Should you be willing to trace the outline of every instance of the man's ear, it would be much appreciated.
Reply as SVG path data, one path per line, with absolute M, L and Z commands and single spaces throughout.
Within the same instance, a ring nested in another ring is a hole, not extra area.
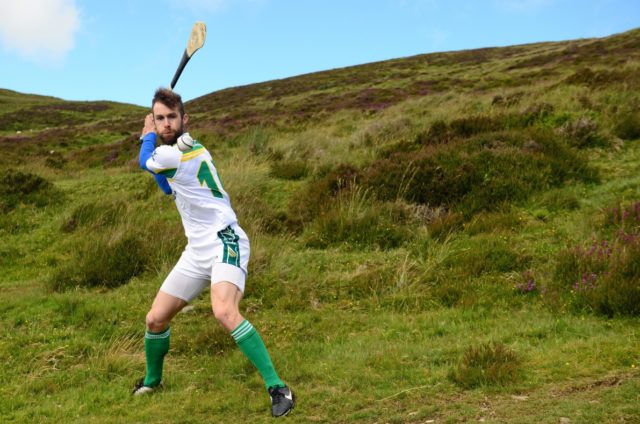
M 189 119 L 189 115 L 185 113 L 182 118 L 182 122 L 183 126 L 186 126 L 188 123 Z

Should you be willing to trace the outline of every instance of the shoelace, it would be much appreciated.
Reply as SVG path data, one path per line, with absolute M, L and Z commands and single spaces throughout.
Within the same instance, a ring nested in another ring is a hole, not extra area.
M 285 397 L 284 388 L 275 388 L 270 391 L 270 393 L 271 397 L 274 404 L 279 404 L 284 397 Z

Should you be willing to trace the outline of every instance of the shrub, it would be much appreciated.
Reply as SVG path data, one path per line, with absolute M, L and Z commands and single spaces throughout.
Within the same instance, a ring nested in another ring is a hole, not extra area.
M 614 208 L 607 211 L 603 228 L 609 234 L 608 238 L 595 238 L 585 247 L 579 246 L 563 250 L 559 255 L 556 265 L 554 279 L 556 285 L 555 290 L 569 295 L 570 306 L 578 311 L 590 311 L 608 316 L 623 315 L 640 316 L 640 227 L 640 204 L 636 203 L 624 208 Z
M 102 227 L 108 227 L 112 226 L 118 221 L 120 217 L 126 217 L 127 205 L 124 200 L 111 200 L 95 202 L 90 202 L 82 204 L 77 207 L 72 211 L 70 216 L 65 219 L 62 226 L 62 230 L 66 232 L 72 232 L 79 228 L 87 226 L 92 226 L 97 228 Z
M 524 94 L 523 92 L 516 92 L 509 95 L 501 96 L 503 95 L 496 95 L 492 100 L 492 106 L 496 106 L 509 107 L 513 106 L 518 105 Z
M 616 231 L 626 233 L 634 233 L 639 231 L 637 227 L 640 223 L 640 201 L 637 201 L 627 206 L 623 206 L 619 204 L 613 207 L 606 209 L 604 214 L 603 227 L 610 231 Z
M 581 68 L 576 71 L 565 80 L 568 84 L 581 85 L 594 86 L 599 85 L 604 82 L 602 76 L 593 71 L 591 68 Z
M 272 163 L 270 171 L 270 175 L 276 178 L 288 180 L 298 180 L 307 176 L 309 169 L 305 161 L 301 160 L 297 160 L 282 160 Z
M 413 140 L 402 140 L 392 143 L 383 146 L 377 149 L 377 157 L 382 158 L 389 158 L 399 152 L 407 153 L 412 152 L 418 151 L 421 147 L 422 144 L 428 144 L 431 142 L 427 140 L 427 136 L 425 132 L 420 132 L 416 134 Z
M 435 207 L 442 206 L 464 213 L 467 217 L 477 212 L 495 210 L 502 207 L 505 202 L 523 200 L 534 193 L 561 185 L 566 181 L 578 180 L 588 182 L 598 181 L 597 171 L 589 166 L 586 160 L 566 146 L 554 132 L 528 130 L 524 131 L 511 131 L 481 135 L 471 139 L 443 145 L 429 145 L 414 153 L 397 153 L 387 158 L 380 159 L 363 171 L 361 181 L 362 185 L 372 190 L 380 199 L 393 200 L 400 197 L 406 200 Z M 535 142 L 536 149 L 526 147 Z
M 377 203 L 366 191 L 356 187 L 344 193 L 336 200 L 337 204 L 332 208 L 320 214 L 304 234 L 305 244 L 310 247 L 323 248 L 332 245 L 344 244 L 352 248 L 377 247 L 384 249 L 395 248 L 411 237 L 412 231 L 404 224 L 411 218 L 408 210 L 393 203 Z
M 412 127 L 412 123 L 410 119 L 404 117 L 399 119 L 389 120 L 384 120 L 376 119 L 366 126 L 362 135 L 363 144 L 370 147 L 406 138 L 411 133 Z
M 430 235 L 436 239 L 443 239 L 451 233 L 455 232 L 463 228 L 465 220 L 463 215 L 460 213 L 452 211 L 448 211 L 436 216 L 428 223 L 427 227 Z
M 555 110 L 555 107 L 551 104 L 542 102 L 544 103 L 540 103 L 534 104 L 527 108 L 524 112 L 520 114 L 515 116 L 515 121 L 517 127 L 528 127 L 533 125 L 537 123 L 543 122 L 547 120 L 552 117 Z
M 447 143 L 453 139 L 453 135 L 449 129 L 447 123 L 442 120 L 438 120 L 432 123 L 428 131 L 419 133 L 416 138 L 416 143 L 424 145 L 429 144 L 438 144 Z
M 432 123 L 428 130 L 419 132 L 415 137 L 415 145 L 445 144 L 457 139 L 466 139 L 481 134 L 491 133 L 511 129 L 522 129 L 537 126 L 545 128 L 565 124 L 569 119 L 568 114 L 554 115 L 554 105 L 546 103 L 538 103 L 532 105 L 522 112 L 517 113 L 501 114 L 495 116 L 481 115 L 472 116 L 455 119 L 448 123 L 442 120 L 438 120 Z M 495 97 L 493 105 L 499 105 L 506 102 L 507 107 L 517 103 L 521 97 L 521 93 L 513 99 L 509 97 L 505 100 L 500 96 Z M 584 128 L 579 125 L 580 130 Z M 390 156 L 390 151 L 386 156 Z
M 465 293 L 466 287 L 460 287 L 459 285 L 451 284 L 439 284 L 434 287 L 432 294 L 435 299 L 442 305 L 446 307 L 452 307 L 456 305 L 462 298 Z
M 358 181 L 360 173 L 357 169 L 350 165 L 341 164 L 323 176 L 306 184 L 299 192 L 294 195 L 288 207 L 287 220 L 287 224 L 290 229 L 294 231 L 300 231 L 305 224 L 311 221 L 327 208 L 331 207 L 340 193 L 345 190 L 351 187 Z
M 502 129 L 503 127 L 500 120 L 492 118 L 488 116 L 478 115 L 479 116 L 474 116 L 456 119 L 450 122 L 449 127 L 450 130 L 453 135 L 459 137 L 466 138 L 476 134 L 497 131 Z
M 249 146 L 249 150 L 255 155 L 260 155 L 268 152 L 268 145 L 271 139 L 271 135 L 269 131 L 267 131 L 261 127 L 256 127 L 236 139 L 232 140 L 232 144 L 238 144 L 246 140 Z
M 580 148 L 591 147 L 606 146 L 606 139 L 600 134 L 597 122 L 587 117 L 581 117 L 576 120 L 565 123 L 558 131 L 568 140 L 568 144 L 574 147 Z
M 580 202 L 575 192 L 561 189 L 556 189 L 544 193 L 541 197 L 540 204 L 545 207 L 553 211 L 566 210 L 577 210 L 580 206 Z
M 583 68 L 578 70 L 572 75 L 567 77 L 565 81 L 569 84 L 580 85 L 585 85 L 593 89 L 603 88 L 610 85 L 620 83 L 625 83 L 631 86 L 637 85 L 637 70 L 633 69 L 621 70 L 597 70 L 595 71 L 590 68 Z
M 287 228 L 288 218 L 286 212 L 277 210 L 262 197 L 257 193 L 244 190 L 239 192 L 234 197 L 234 205 L 237 212 L 239 221 L 243 223 L 244 230 L 250 233 L 265 231 L 270 234 L 276 234 L 286 232 Z
M 504 344 L 497 342 L 489 342 L 478 345 L 471 346 L 465 351 L 461 360 L 455 369 L 450 372 L 449 377 L 454 383 L 463 388 L 468 389 L 485 386 L 505 386 L 516 383 L 520 380 L 522 369 L 522 361 L 516 353 Z
M 66 165 L 67 161 L 64 157 L 60 152 L 51 152 L 51 154 L 46 158 L 45 162 L 45 166 L 46 166 L 53 169 L 62 169 Z
M 624 140 L 634 140 L 640 138 L 640 112 L 635 111 L 622 114 L 617 117 L 614 130 L 615 135 L 620 138 Z
M 515 290 L 519 293 L 524 294 L 537 293 L 539 289 L 534 276 L 530 270 L 520 273 L 520 281 L 515 284 Z
M 54 290 L 59 291 L 75 287 L 99 287 L 114 288 L 125 284 L 133 277 L 142 273 L 149 252 L 145 251 L 145 246 L 141 236 L 134 234 L 124 234 L 111 239 L 103 236 L 87 238 L 76 246 L 76 250 L 70 261 L 55 272 L 48 282 L 49 286 Z
M 12 169 L 8 169 L 0 175 L 3 183 L 0 187 L 0 211 L 7 212 L 13 209 L 19 204 L 32 204 L 38 207 L 44 206 L 54 202 L 60 198 L 61 194 L 53 185 L 53 184 L 44 178 L 31 173 L 26 173 Z
M 590 311 L 607 316 L 622 315 L 640 316 L 640 239 L 637 235 L 627 235 L 610 243 L 606 240 L 594 241 L 588 248 L 579 247 L 563 251 L 560 256 L 556 266 L 555 276 L 562 289 L 570 292 L 570 306 L 577 311 Z

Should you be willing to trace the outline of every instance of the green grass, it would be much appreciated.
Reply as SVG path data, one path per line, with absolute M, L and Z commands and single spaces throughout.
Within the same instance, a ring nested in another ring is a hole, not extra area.
M 628 298 L 638 291 L 637 250 L 621 242 L 618 258 L 595 264 L 566 253 L 621 230 L 637 234 L 636 222 L 612 219 L 612 207 L 629 208 L 640 200 L 637 78 L 639 31 L 608 38 L 425 55 L 307 75 L 212 93 L 187 104 L 194 124 L 190 131 L 207 145 L 252 245 L 250 274 L 242 310 L 263 336 L 281 377 L 295 389 L 300 402 L 287 421 L 308 423 L 443 423 L 464 422 L 557 423 L 563 417 L 575 422 L 635 422 L 640 416 L 640 341 L 637 308 L 601 310 L 599 303 Z M 145 109 L 106 102 L 73 102 L 0 90 L 0 113 L 8 123 L 0 131 L 4 182 L 13 181 L 2 191 L 0 226 L 0 325 L 5 330 L 0 341 L 0 414 L 3 422 L 141 423 L 146 422 L 273 422 L 261 378 L 214 319 L 206 293 L 172 323 L 172 347 L 165 366 L 165 390 L 143 400 L 129 396 L 133 383 L 144 374 L 144 317 L 157 290 L 179 256 L 185 242 L 175 206 L 136 165 L 136 140 Z M 578 300 L 571 290 L 575 271 L 610 267 L 616 294 Z M 18 122 L 31 127 L 17 134 Z

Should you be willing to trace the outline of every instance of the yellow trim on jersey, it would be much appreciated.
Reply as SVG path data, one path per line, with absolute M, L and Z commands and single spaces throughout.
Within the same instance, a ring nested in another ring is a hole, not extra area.
M 200 148 L 195 150 L 188 153 L 184 153 L 181 158 L 181 162 L 185 162 L 190 160 L 206 152 L 205 148 Z

